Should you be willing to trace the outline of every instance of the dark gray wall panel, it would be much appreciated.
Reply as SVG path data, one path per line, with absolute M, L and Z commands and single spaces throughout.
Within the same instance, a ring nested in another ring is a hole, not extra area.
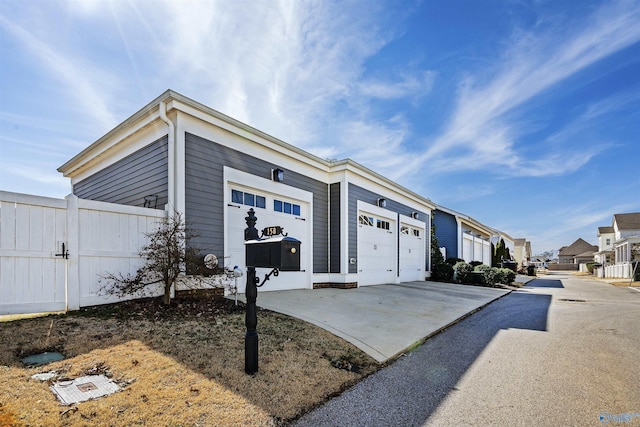
M 165 136 L 140 150 L 113 164 L 74 185 L 72 192 L 80 198 L 128 205 L 137 206 L 144 206 L 144 196 L 158 195 L 157 209 L 163 209 L 168 200 L 168 148 L 167 137 Z
M 341 211 L 340 207 L 341 195 L 341 183 L 335 183 L 330 185 L 330 215 L 329 219 L 330 223 L 330 273 L 341 273 L 341 247 L 340 243 L 341 233 Z
M 226 166 L 270 180 L 271 169 L 282 167 L 232 149 L 192 134 L 186 133 L 186 186 L 185 190 L 186 216 L 189 226 L 197 231 L 200 236 L 191 242 L 204 250 L 223 254 L 225 224 L 223 223 L 224 199 L 223 167 Z M 313 193 L 313 225 L 314 252 L 313 273 L 328 273 L 328 219 L 329 192 L 328 185 L 290 170 L 285 170 L 285 184 Z
M 370 204 L 376 205 L 377 200 L 383 196 L 353 184 L 349 184 L 348 205 L 349 203 L 349 241 L 348 245 L 349 251 L 349 258 L 355 258 L 357 261 L 357 238 L 358 222 L 357 203 L 359 200 Z M 429 266 L 430 254 L 429 249 L 430 233 L 430 215 L 424 212 L 417 211 L 419 215 L 418 219 L 426 223 L 427 227 L 425 238 L 426 255 L 425 260 L 425 266 L 426 272 L 430 270 Z M 386 209 L 392 212 L 410 217 L 412 212 L 416 212 L 415 210 L 407 206 L 387 198 L 386 201 Z M 349 264 L 349 273 L 357 273 L 357 265 Z M 399 230 L 395 231 L 399 239 Z M 397 228 L 399 226 L 396 215 Z

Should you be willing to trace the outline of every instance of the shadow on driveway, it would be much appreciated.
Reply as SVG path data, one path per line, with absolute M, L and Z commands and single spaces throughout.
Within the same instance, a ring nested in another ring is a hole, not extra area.
M 422 426 L 456 386 L 462 377 L 497 334 L 503 330 L 516 328 L 543 332 L 547 331 L 547 319 L 552 296 L 526 292 L 524 288 L 508 295 L 430 339 L 417 350 L 362 382 L 326 405 L 300 419 L 295 426 L 321 426 L 338 425 L 383 425 Z M 529 284 L 534 287 L 548 285 L 548 281 L 535 280 Z

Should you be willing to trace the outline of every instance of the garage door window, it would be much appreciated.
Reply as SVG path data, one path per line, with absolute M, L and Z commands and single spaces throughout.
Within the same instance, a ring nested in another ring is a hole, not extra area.
M 365 215 L 360 215 L 359 218 L 359 223 L 360 225 L 373 226 L 374 222 L 373 218 Z
M 300 216 L 301 212 L 301 208 L 300 205 L 282 201 L 280 200 L 274 199 L 274 211 L 297 216 Z
M 245 205 L 263 209 L 267 208 L 266 207 L 266 198 L 263 196 L 237 190 L 232 190 L 232 202 Z
M 391 229 L 390 228 L 390 223 L 387 221 L 382 220 L 378 219 L 376 223 L 377 228 L 387 230 Z
M 421 234 L 420 229 L 403 225 L 400 230 L 401 234 L 408 235 L 410 235 L 414 237 L 420 237 Z

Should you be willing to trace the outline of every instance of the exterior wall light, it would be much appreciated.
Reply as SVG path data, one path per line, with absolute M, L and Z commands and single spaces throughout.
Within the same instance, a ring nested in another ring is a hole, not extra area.
M 283 182 L 284 180 L 284 171 L 281 169 L 277 168 L 272 170 L 272 177 L 273 181 L 278 182 Z
M 386 199 L 384 198 L 378 198 L 377 201 L 377 206 L 382 208 L 386 208 Z

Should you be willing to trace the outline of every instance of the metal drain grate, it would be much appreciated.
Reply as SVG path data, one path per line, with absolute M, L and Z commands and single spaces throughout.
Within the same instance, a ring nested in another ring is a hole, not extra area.
M 578 299 L 566 299 L 562 298 L 564 299 L 560 299 L 557 301 L 568 302 L 577 302 L 582 303 L 587 302 L 586 300 Z

